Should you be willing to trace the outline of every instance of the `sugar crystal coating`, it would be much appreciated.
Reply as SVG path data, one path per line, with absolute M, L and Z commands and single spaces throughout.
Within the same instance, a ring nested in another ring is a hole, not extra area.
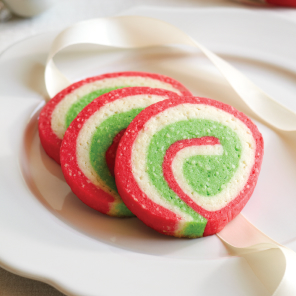
M 181 84 L 175 80 L 162 75 L 140 72 L 117 72 L 93 77 L 82 80 L 71 85 L 59 93 L 46 104 L 40 114 L 39 121 L 39 134 L 42 146 L 48 155 L 60 164 L 60 147 L 66 130 L 70 124 L 80 111 L 96 98 L 115 89 L 120 89 L 126 87 L 142 86 L 166 89 L 174 92 L 181 96 L 190 95 L 190 92 Z
M 240 212 L 250 197 L 255 187 L 260 169 L 262 158 L 257 156 L 263 154 L 263 139 L 256 126 L 243 114 L 228 105 L 213 100 L 202 98 L 187 97 L 179 100 L 172 99 L 157 103 L 145 109 L 132 121 L 120 142 L 116 159 L 115 167 L 116 185 L 123 200 L 130 210 L 146 224 L 162 233 L 175 236 L 194 237 L 205 236 L 219 232 L 222 228 Z M 138 200 L 131 199 L 131 195 L 136 196 Z M 125 136 L 133 130 L 132 136 Z
M 71 124 L 65 134 L 61 149 L 61 165 L 66 180 L 74 193 L 85 203 L 91 207 L 105 214 L 118 217 L 128 217 L 133 215 L 121 200 L 116 187 L 113 170 L 118 142 L 124 131 L 139 112 L 151 104 L 173 97 L 181 98 L 174 93 L 159 89 L 134 87 L 130 88 L 115 90 L 103 95 L 96 99 L 80 112 Z

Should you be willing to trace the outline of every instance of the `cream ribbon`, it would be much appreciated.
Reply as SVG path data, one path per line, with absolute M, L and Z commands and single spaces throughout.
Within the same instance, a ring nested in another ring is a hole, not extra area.
M 283 106 L 270 97 L 241 73 L 224 60 L 219 57 L 179 29 L 165 22 L 155 19 L 137 16 L 120 16 L 122 17 L 102 18 L 85 21 L 75 24 L 61 32 L 54 40 L 49 54 L 45 71 L 45 84 L 50 97 L 52 97 L 64 88 L 72 83 L 61 73 L 55 65 L 53 59 L 58 52 L 69 46 L 77 44 L 94 44 L 118 48 L 142 48 L 155 46 L 184 45 L 195 47 L 204 53 L 207 58 L 214 64 L 243 101 L 257 116 L 276 129 L 284 131 L 296 131 L 296 114 Z M 227 246 L 231 254 L 244 257 L 252 269 L 273 296 L 287 296 L 296 295 L 296 282 L 294 278 L 296 274 L 296 254 L 291 250 L 275 242 L 260 231 L 240 214 L 221 231 L 218 235 Z

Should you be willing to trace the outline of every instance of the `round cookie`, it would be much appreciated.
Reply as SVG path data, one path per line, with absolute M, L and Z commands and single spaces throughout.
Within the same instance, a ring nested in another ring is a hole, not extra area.
M 247 116 L 228 105 L 211 99 L 191 97 L 176 99 L 172 99 L 156 103 L 143 110 L 131 123 L 120 141 L 117 152 L 115 166 L 115 177 L 118 191 L 123 201 L 132 212 L 147 225 L 164 234 L 180 237 L 200 237 L 214 234 L 218 232 L 242 210 L 252 194 L 258 178 L 263 156 L 263 138 L 255 125 Z
M 159 88 L 172 91 L 181 96 L 192 95 L 182 84 L 171 78 L 157 74 L 138 72 L 119 72 L 117 73 L 111 73 L 85 79 L 75 83 L 60 92 L 45 105 L 40 114 L 38 127 L 41 144 L 48 155 L 60 164 L 60 148 L 65 131 L 73 120 L 84 107 L 96 98 L 103 94 L 120 88 L 137 86 Z
M 154 103 L 171 98 L 182 98 L 172 92 L 160 89 L 143 87 L 133 87 L 115 90 L 101 96 L 96 99 L 80 112 L 70 125 L 64 136 L 60 152 L 61 167 L 66 180 L 74 193 L 87 205 L 103 213 L 111 216 L 124 217 L 133 216 L 121 199 L 117 191 L 114 176 L 112 176 L 115 155 L 118 143 L 124 131 L 138 113 L 148 106 Z

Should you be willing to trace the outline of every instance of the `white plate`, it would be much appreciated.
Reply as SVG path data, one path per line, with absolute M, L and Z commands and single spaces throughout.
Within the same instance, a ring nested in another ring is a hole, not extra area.
M 1 140 L 0 153 L 0 265 L 15 273 L 49 283 L 68 295 L 216 295 L 269 295 L 243 259 L 228 256 L 224 247 L 216 236 L 192 240 L 165 237 L 148 228 L 135 218 L 122 220 L 104 216 L 87 207 L 76 198 L 64 181 L 60 167 L 45 154 L 40 144 L 37 132 L 37 117 L 46 95 L 43 78 L 46 54 L 56 33 L 47 33 L 20 42 L 3 53 L 0 59 Z M 228 60 L 285 105 L 296 111 L 296 40 L 296 24 L 258 12 L 235 9 L 165 10 L 143 8 L 133 10 L 128 13 L 157 17 L 175 24 Z M 139 70 L 163 73 L 179 80 L 197 95 L 212 97 L 231 104 L 252 116 L 247 107 L 237 102 L 237 98 L 214 69 L 197 52 L 185 54 L 178 50 L 156 49 L 137 52 L 108 50 L 103 49 L 104 55 L 97 56 L 94 52 L 86 53 L 82 47 L 80 53 L 68 52 L 57 56 L 57 64 L 73 81 L 84 77 L 111 71 Z M 256 121 L 264 137 L 266 150 L 261 175 L 253 196 L 243 212 L 250 221 L 273 238 L 296 250 L 296 195 L 296 157 L 295 153 L 296 141 L 290 135 L 278 134 L 260 122 Z M 193 71 L 198 70 L 199 74 L 194 75 Z

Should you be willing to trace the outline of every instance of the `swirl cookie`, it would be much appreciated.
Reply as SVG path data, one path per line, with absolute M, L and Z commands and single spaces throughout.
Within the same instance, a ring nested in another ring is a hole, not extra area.
M 65 89 L 59 93 L 47 103 L 40 113 L 39 122 L 39 134 L 41 143 L 46 153 L 58 163 L 60 163 L 60 148 L 65 131 L 73 120 L 84 107 L 98 97 L 113 90 L 128 87 L 140 86 L 147 87 L 160 88 L 174 92 L 181 96 L 188 95 L 192 95 L 185 87 L 175 80 L 162 75 L 139 72 L 122 72 L 118 73 L 111 73 L 89 78 L 75 83 Z
M 254 123 L 246 116 L 232 107 L 217 101 L 203 98 L 188 97 L 163 101 L 150 106 L 141 112 L 131 123 L 120 141 L 117 152 L 115 166 L 115 175 L 118 191 L 124 202 L 133 213 L 147 225 L 164 234 L 180 237 L 198 237 L 210 235 L 218 232 L 242 210 L 253 192 L 258 178 L 263 156 L 263 138 Z
M 103 213 L 111 216 L 126 217 L 134 215 L 128 209 L 122 201 L 117 191 L 114 176 L 112 176 L 115 155 L 118 143 L 123 132 L 138 113 L 148 106 L 154 103 L 171 98 L 181 98 L 173 92 L 157 89 L 142 87 L 132 87 L 112 91 L 97 98 L 81 111 L 71 124 L 65 133 L 61 148 L 60 155 L 62 170 L 66 180 L 74 193 L 87 205 Z

